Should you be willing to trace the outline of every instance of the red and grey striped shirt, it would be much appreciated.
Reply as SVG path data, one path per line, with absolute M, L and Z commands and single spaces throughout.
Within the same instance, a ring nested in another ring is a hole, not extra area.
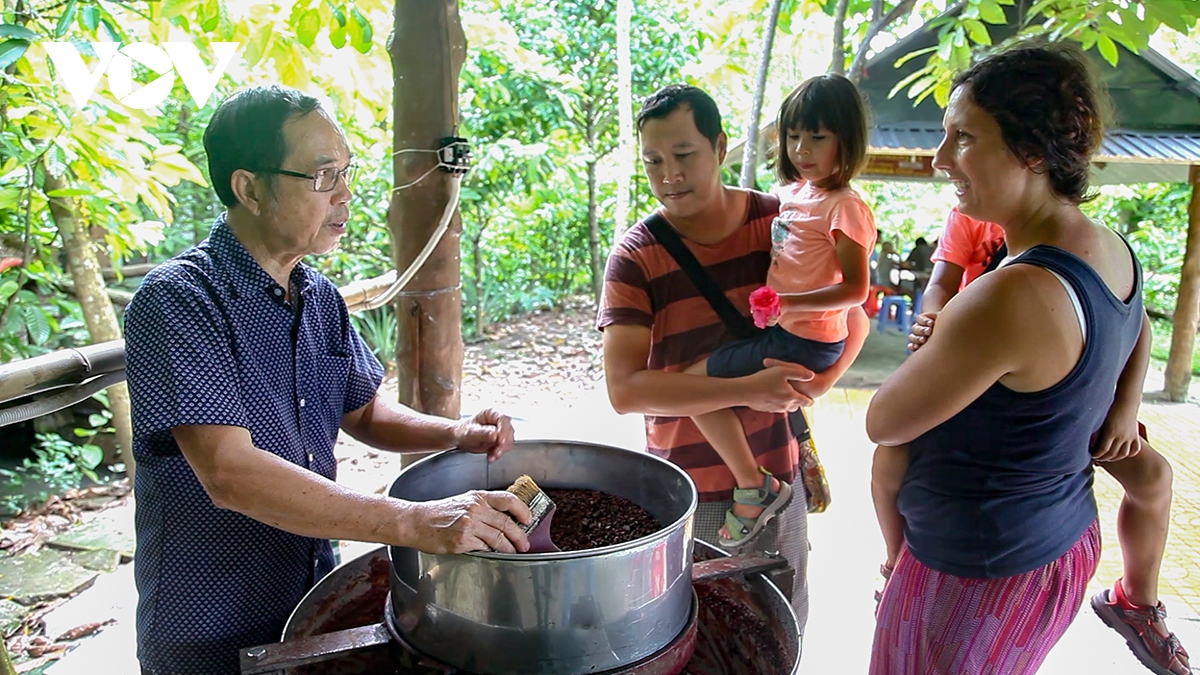
M 719 345 L 735 339 L 689 278 L 642 222 L 629 229 L 608 259 L 597 327 L 601 330 L 612 325 L 636 325 L 650 328 L 652 342 L 647 369 L 680 372 L 707 356 Z M 780 210 L 777 196 L 751 191 L 745 224 L 717 244 L 703 245 L 683 237 L 683 241 L 738 309 L 749 315 L 749 293 L 764 284 L 770 263 L 771 223 Z M 730 500 L 737 482 L 689 417 L 645 416 L 648 451 L 682 466 L 696 482 L 701 501 Z M 798 448 L 783 414 L 764 413 L 743 407 L 735 408 L 758 462 L 782 480 L 792 482 L 797 472 Z

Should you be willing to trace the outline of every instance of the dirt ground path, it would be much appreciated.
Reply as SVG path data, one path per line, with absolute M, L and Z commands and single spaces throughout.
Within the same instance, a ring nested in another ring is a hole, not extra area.
M 571 408 L 594 403 L 598 396 L 606 405 L 594 406 L 600 415 L 616 417 L 602 397 L 603 371 L 601 359 L 601 333 L 594 328 L 595 311 L 590 301 L 580 300 L 560 310 L 539 312 L 494 325 L 485 337 L 465 345 L 462 385 L 462 413 L 468 415 L 489 405 L 520 420 L 538 416 L 538 410 Z M 335 452 L 339 462 L 339 482 L 364 491 L 380 491 L 400 470 L 400 457 L 367 447 L 342 434 Z M 383 384 L 389 396 L 395 396 L 395 380 L 390 378 Z M 625 426 L 640 428 L 640 423 L 628 416 L 621 419 Z

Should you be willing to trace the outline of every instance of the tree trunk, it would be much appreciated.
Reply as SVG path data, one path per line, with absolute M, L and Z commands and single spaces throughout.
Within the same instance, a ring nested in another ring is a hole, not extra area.
M 617 15 L 616 22 L 618 95 L 618 141 L 617 180 L 613 247 L 617 244 L 631 220 L 631 210 L 630 206 L 634 148 L 631 43 L 631 26 L 633 10 L 633 0 L 617 0 Z
M 781 0 L 772 0 L 766 26 L 764 31 L 756 83 L 748 127 L 746 143 L 743 148 L 742 168 L 740 185 L 745 188 L 757 188 L 757 174 L 759 135 L 759 127 L 773 43 L 781 7 Z M 785 133 L 785 129 L 778 132 Z
M 1197 323 L 1200 318 L 1200 166 L 1191 166 L 1189 181 L 1193 190 L 1188 210 L 1188 234 L 1185 254 L 1174 316 L 1171 345 L 1165 373 L 1165 386 L 1168 397 L 1173 401 L 1186 401 L 1190 384 Z
M 423 267 L 395 300 L 398 329 L 397 360 L 399 402 L 422 412 L 457 419 L 460 413 L 463 348 L 461 329 L 460 245 L 461 221 L 456 210 L 444 237 Z M 458 79 L 465 56 L 465 43 L 456 0 L 397 1 L 395 8 L 395 31 L 390 49 L 394 75 L 394 149 L 435 149 L 442 138 L 455 135 L 458 121 Z M 452 182 L 460 179 L 437 169 L 410 188 L 393 191 L 388 215 L 397 269 L 406 269 L 435 232 L 451 196 Z M 396 153 L 394 157 L 394 181 L 397 186 L 413 182 L 436 164 L 436 157 L 428 153 Z M 420 458 L 411 454 L 404 459 L 406 465 Z
M 833 74 L 845 75 L 845 20 L 848 9 L 849 0 L 838 0 L 835 14 L 832 41 L 832 57 L 829 72 Z
M 603 282 L 605 260 L 601 253 L 597 190 L 596 161 L 594 160 L 587 162 L 588 198 L 589 254 L 591 266 L 592 288 L 593 299 L 597 304 L 600 298 Z M 564 246 L 564 251 L 568 247 Z
M 64 243 L 68 261 L 68 267 L 92 342 L 98 343 L 121 339 L 122 333 L 104 283 L 101 269 L 86 224 L 77 220 L 73 206 L 67 198 L 48 197 L 50 211 Z M 107 393 L 121 461 L 125 463 L 128 475 L 132 480 L 135 470 L 130 400 L 126 384 L 122 383 L 108 388 Z M 60 175 L 55 177 L 46 166 L 44 189 L 48 193 L 68 187 L 66 182 Z M 107 456 L 104 461 L 111 464 L 119 460 L 114 456 Z

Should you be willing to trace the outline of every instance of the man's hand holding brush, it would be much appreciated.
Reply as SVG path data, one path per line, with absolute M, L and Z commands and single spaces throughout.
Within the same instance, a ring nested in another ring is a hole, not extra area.
M 473 491 L 437 501 L 408 503 L 409 508 L 414 509 L 416 518 L 404 519 L 411 524 L 412 529 L 405 538 L 414 547 L 430 553 L 463 553 L 472 551 L 491 550 L 507 553 L 524 552 L 529 548 L 528 538 L 518 523 L 526 524 L 531 521 L 530 508 L 520 499 L 508 491 Z

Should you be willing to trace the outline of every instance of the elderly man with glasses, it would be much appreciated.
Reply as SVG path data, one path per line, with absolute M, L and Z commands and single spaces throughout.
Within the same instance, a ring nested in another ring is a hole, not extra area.
M 300 259 L 332 251 L 346 230 L 353 164 L 343 132 L 316 99 L 278 86 L 243 91 L 222 102 L 203 135 L 212 184 L 227 210 L 218 217 L 207 240 L 156 268 L 145 280 L 126 312 L 127 374 L 133 402 L 137 547 L 138 655 L 144 675 L 231 675 L 238 672 L 237 648 L 278 640 L 287 617 L 306 591 L 334 566 L 331 539 L 359 540 L 443 552 L 527 550 L 528 542 L 513 518 L 528 522 L 528 508 L 508 492 L 474 492 L 435 502 L 414 503 L 351 491 L 337 484 L 333 449 L 340 429 L 370 445 L 399 452 L 459 448 L 498 457 L 513 445 L 510 418 L 489 409 L 461 422 L 420 414 L 378 395 L 383 369 L 354 329 L 336 287 Z

